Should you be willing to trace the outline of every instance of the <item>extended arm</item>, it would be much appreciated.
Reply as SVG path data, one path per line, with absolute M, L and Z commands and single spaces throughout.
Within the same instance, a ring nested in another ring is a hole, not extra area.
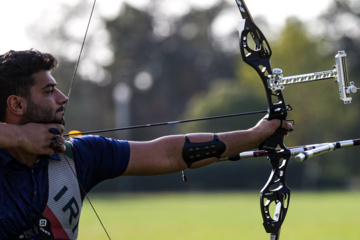
M 159 138 L 151 141 L 143 142 L 130 142 L 130 159 L 128 167 L 124 175 L 151 175 L 164 174 L 176 172 L 186 169 L 188 167 L 183 158 L 182 154 L 185 142 L 185 135 L 172 135 Z M 274 120 L 268 121 L 266 120 L 261 120 L 256 126 L 247 130 L 243 130 L 219 133 L 217 135 L 219 140 L 225 144 L 226 148 L 220 157 L 226 157 L 234 155 L 238 153 L 258 147 L 264 140 L 273 134 L 280 125 L 280 120 Z M 214 139 L 214 133 L 193 133 L 186 135 L 191 142 L 208 142 Z M 192 163 L 191 168 L 199 168 L 216 162 L 219 158 L 213 157 L 202 160 Z M 287 130 L 290 130 L 293 126 L 289 123 L 284 121 L 282 127 Z

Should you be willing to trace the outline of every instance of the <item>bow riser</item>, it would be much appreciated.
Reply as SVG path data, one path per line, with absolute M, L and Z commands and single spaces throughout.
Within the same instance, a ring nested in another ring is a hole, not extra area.
M 272 170 L 269 178 L 267 182 L 263 188 L 260 192 L 260 204 L 262 216 L 264 221 L 263 224 L 266 232 L 271 233 L 278 233 L 285 218 L 288 208 L 290 200 L 290 190 L 285 182 L 286 173 L 286 169 L 289 162 L 290 156 L 284 158 L 277 153 L 276 155 L 270 153 L 268 158 L 272 166 Z M 276 206 L 275 210 L 272 214 L 270 210 L 272 203 Z M 286 152 L 285 155 L 289 155 Z
M 269 78 L 272 74 L 272 70 L 270 62 L 270 58 L 272 54 L 271 49 L 265 37 L 261 31 L 254 23 L 247 19 L 243 19 L 245 20 L 240 21 L 238 29 L 240 39 L 239 43 L 242 59 L 249 65 L 257 72 L 261 79 L 266 91 L 268 104 L 268 119 L 280 119 L 285 120 L 287 115 L 287 111 L 289 107 L 285 105 L 285 101 L 283 96 L 281 90 L 277 90 L 273 91 L 269 88 Z M 255 46 L 253 49 L 250 45 L 253 40 Z M 258 47 L 256 42 L 261 43 Z M 255 40 L 253 36 L 257 36 Z
M 271 239 L 278 239 L 281 226 L 285 218 L 288 209 L 290 198 L 290 189 L 286 186 L 285 179 L 286 170 L 290 157 L 290 151 L 284 145 L 283 140 L 286 133 L 284 129 L 279 128 L 276 132 L 262 143 L 259 149 L 269 151 L 268 159 L 272 166 L 272 171 L 267 182 L 260 193 L 260 204 L 264 227 L 267 233 L 271 233 Z M 270 58 L 272 54 L 271 49 L 265 37 L 259 28 L 254 23 L 244 0 L 236 0 L 239 9 L 241 14 L 244 19 L 240 21 L 238 29 L 240 38 L 239 43 L 242 59 L 257 72 L 261 79 L 266 92 L 268 107 L 268 114 L 267 118 L 270 120 L 275 119 L 286 120 L 288 110 L 291 110 L 291 107 L 286 105 L 281 89 L 272 90 L 270 87 L 270 78 L 273 74 L 270 62 Z M 270 208 L 272 204 L 276 205 L 273 217 L 271 217 Z M 283 151 L 279 152 L 275 149 L 280 146 Z

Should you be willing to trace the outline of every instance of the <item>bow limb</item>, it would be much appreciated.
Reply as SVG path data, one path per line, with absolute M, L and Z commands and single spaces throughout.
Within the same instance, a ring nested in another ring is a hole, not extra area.
M 272 170 L 269 179 L 263 188 L 260 193 L 260 204 L 264 227 L 266 231 L 271 234 L 271 240 L 279 239 L 280 228 L 285 218 L 288 209 L 290 197 L 290 190 L 287 186 L 285 180 L 286 170 L 290 157 L 290 151 L 285 146 L 283 141 L 285 134 L 285 130 L 280 128 L 262 144 L 259 149 L 269 151 L 268 159 L 272 166 Z M 239 42 L 242 59 L 257 72 L 261 79 L 266 92 L 268 107 L 268 113 L 267 118 L 270 120 L 275 119 L 286 120 L 287 112 L 291 107 L 285 104 L 285 100 L 281 90 L 279 89 L 274 90 L 269 87 L 269 81 L 270 77 L 273 73 L 270 63 L 270 59 L 272 52 L 269 44 L 260 29 L 256 26 L 246 5 L 244 0 L 236 0 L 239 9 L 243 19 L 239 24 Z M 280 146 L 281 151 L 276 151 L 276 146 Z M 273 211 L 273 216 L 270 215 Z

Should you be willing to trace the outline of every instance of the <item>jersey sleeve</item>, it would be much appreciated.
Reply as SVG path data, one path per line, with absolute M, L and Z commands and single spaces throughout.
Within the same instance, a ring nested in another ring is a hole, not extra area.
M 105 180 L 121 176 L 125 171 L 128 165 L 130 154 L 129 142 L 100 136 L 83 136 L 79 137 L 70 138 L 70 142 L 72 143 L 78 178 L 86 192 L 90 191 L 95 185 Z

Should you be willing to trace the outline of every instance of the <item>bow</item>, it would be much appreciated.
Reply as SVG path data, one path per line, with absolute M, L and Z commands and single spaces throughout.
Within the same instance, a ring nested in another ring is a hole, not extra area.
M 255 24 L 246 5 L 244 0 L 235 0 L 243 19 L 239 24 L 239 40 L 241 56 L 246 63 L 256 70 L 262 81 L 265 88 L 268 104 L 268 119 L 280 119 L 281 121 L 286 121 L 287 112 L 293 109 L 286 104 L 282 92 L 284 85 L 294 84 L 335 78 L 335 82 L 338 83 L 340 98 L 346 104 L 350 104 L 352 99 L 349 93 L 355 93 L 359 88 L 355 87 L 354 83 L 349 81 L 347 73 L 346 56 L 345 51 L 339 51 L 335 57 L 336 63 L 333 70 L 299 75 L 287 77 L 283 77 L 281 68 L 271 69 L 270 61 L 271 53 L 271 49 L 265 37 L 259 28 Z M 283 142 L 285 130 L 279 128 L 275 133 L 261 144 L 258 151 L 244 152 L 227 159 L 232 161 L 250 157 L 254 157 L 267 156 L 272 166 L 270 177 L 260 193 L 260 204 L 264 227 L 266 231 L 271 234 L 270 239 L 275 240 L 279 239 L 280 231 L 288 209 L 290 200 L 290 190 L 286 184 L 285 179 L 287 166 L 292 155 L 296 155 L 297 160 L 303 161 L 310 157 L 331 151 L 339 148 L 359 145 L 359 139 L 330 143 L 316 144 L 298 147 L 287 148 Z
M 290 190 L 287 186 L 285 180 L 286 170 L 290 157 L 290 150 L 285 146 L 283 141 L 285 133 L 284 129 L 279 128 L 274 134 L 261 144 L 260 149 L 268 152 L 268 159 L 272 166 L 272 170 L 269 179 L 263 188 L 260 193 L 260 204 L 264 227 L 266 231 L 271 234 L 271 239 L 279 239 L 280 228 L 285 218 L 288 209 L 290 198 Z M 265 88 L 268 104 L 268 119 L 280 119 L 281 122 L 286 120 L 287 112 L 292 108 L 286 104 L 281 89 L 273 89 L 269 88 L 269 80 L 273 73 L 270 63 L 270 59 L 272 52 L 270 47 L 265 37 L 259 28 L 255 24 L 247 7 L 244 0 L 235 0 L 243 19 L 239 24 L 239 42 L 242 60 L 256 70 Z M 270 207 L 275 204 L 275 211 L 272 218 Z M 279 145 L 282 151 L 275 150 Z

